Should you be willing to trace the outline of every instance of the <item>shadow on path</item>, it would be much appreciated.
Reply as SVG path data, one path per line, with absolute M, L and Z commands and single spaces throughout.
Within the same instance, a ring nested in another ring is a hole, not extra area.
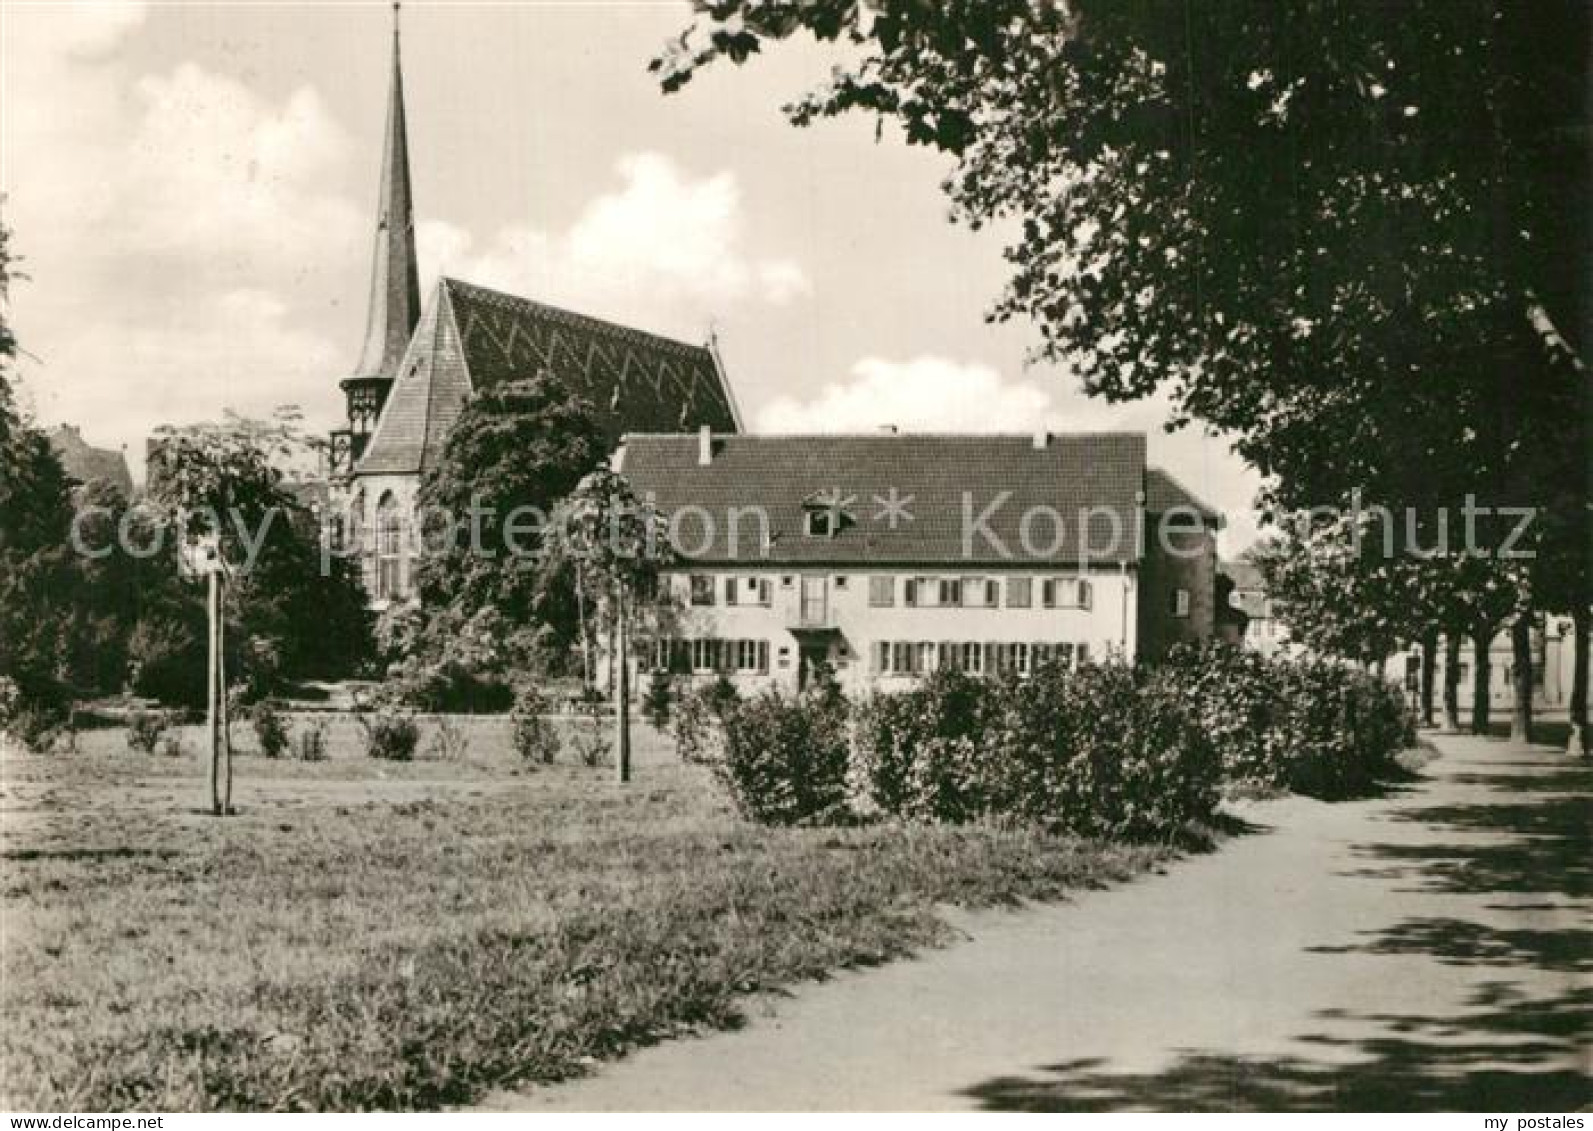
M 1395 798 L 1374 826 L 1388 835 L 1350 845 L 1337 876 L 1387 886 L 1393 913 L 1386 925 L 1360 932 L 1350 941 L 1305 948 L 1315 955 L 1418 956 L 1449 967 L 1485 968 L 1462 1007 L 1424 1014 L 1320 1010 L 1294 1043 L 1321 1052 L 1250 1058 L 1202 1049 L 1183 1049 L 1169 1066 L 1150 1073 L 1123 1072 L 1102 1059 L 1071 1060 L 1045 1066 L 1027 1075 L 992 1078 L 965 1090 L 987 1110 L 1046 1111 L 1188 1110 L 1405 1111 L 1448 1110 L 1571 1110 L 1593 1103 L 1593 940 L 1585 901 L 1593 890 L 1593 770 L 1548 751 L 1473 741 L 1434 767 L 1435 786 Z M 1416 908 L 1443 913 L 1404 914 Z

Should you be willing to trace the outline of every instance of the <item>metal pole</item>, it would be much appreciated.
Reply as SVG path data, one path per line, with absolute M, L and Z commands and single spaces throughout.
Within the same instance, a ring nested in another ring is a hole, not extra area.
M 218 574 L 216 578 L 217 595 L 215 624 L 217 700 L 220 714 L 219 731 L 221 750 L 221 814 L 226 815 L 232 812 L 231 800 L 232 788 L 232 754 L 230 724 L 230 709 L 225 658 L 225 579 Z
M 212 812 L 217 816 L 223 813 L 219 776 L 220 763 L 218 684 L 219 644 L 219 578 L 213 570 L 208 576 L 207 590 L 208 643 L 207 676 L 207 718 L 208 754 L 207 781 Z
M 615 650 L 616 661 L 619 666 L 615 683 L 616 756 L 616 780 L 622 784 L 631 779 L 631 744 L 629 712 L 629 685 L 628 634 L 625 622 L 624 587 L 618 585 L 616 595 L 617 646 Z

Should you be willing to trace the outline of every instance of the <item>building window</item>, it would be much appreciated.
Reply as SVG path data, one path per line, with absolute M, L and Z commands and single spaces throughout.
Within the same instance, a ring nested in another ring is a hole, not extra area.
M 1032 600 L 1032 579 L 1027 577 L 1014 577 L 1007 580 L 1007 605 L 1012 608 L 1029 608 Z
M 692 574 L 690 578 L 690 603 L 694 606 L 712 606 L 714 602 L 714 579 L 711 575 Z
M 1190 591 L 1183 588 L 1178 588 L 1173 591 L 1172 598 L 1172 616 L 1179 618 L 1187 618 L 1190 614 Z
M 847 588 L 849 578 L 847 575 L 837 575 L 834 580 L 835 588 L 839 590 Z
M 1088 642 L 1080 642 L 1075 646 L 1064 644 L 1057 646 L 1064 650 L 1064 657 L 1068 651 L 1072 651 L 1072 661 L 1078 665 L 1088 664 L 1090 657 Z
M 404 524 L 396 498 L 390 491 L 382 496 L 378 506 L 376 525 L 376 595 L 378 599 L 394 600 L 404 597 L 405 568 L 404 555 Z
M 831 537 L 836 532 L 835 512 L 827 509 L 809 509 L 805 514 L 806 534 L 811 537 Z
M 1000 606 L 1000 586 L 998 581 L 994 579 L 988 579 L 983 582 L 984 596 L 984 603 L 986 607 L 995 608 Z
M 728 576 L 724 578 L 724 602 L 726 606 L 733 606 L 737 604 L 737 579 L 733 576 Z
M 1041 605 L 1046 608 L 1074 608 L 1087 609 L 1091 607 L 1092 593 L 1090 581 L 1080 578 L 1047 578 L 1042 580 L 1041 593 Z
M 735 667 L 738 672 L 762 674 L 767 673 L 769 668 L 768 642 L 763 640 L 738 640 L 733 642 L 735 654 Z
M 961 580 L 956 578 L 939 578 L 938 591 L 939 605 L 943 607 L 956 607 L 961 606 L 963 599 L 963 590 Z
M 895 580 L 893 576 L 881 575 L 870 576 L 869 595 L 869 603 L 871 607 L 890 607 L 894 605 L 895 591 Z

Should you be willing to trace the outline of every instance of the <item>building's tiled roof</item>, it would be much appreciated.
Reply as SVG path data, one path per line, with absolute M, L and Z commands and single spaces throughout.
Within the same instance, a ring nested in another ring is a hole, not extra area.
M 105 482 L 119 489 L 125 497 L 132 498 L 133 486 L 125 455 L 120 451 L 95 447 L 88 444 L 76 426 L 63 424 L 50 431 L 48 439 L 68 476 L 80 484 L 86 484 L 96 480 Z
M 1241 559 L 1225 560 L 1220 563 L 1220 571 L 1232 579 L 1237 590 L 1249 590 L 1260 591 L 1264 589 L 1264 581 L 1260 569 L 1252 562 Z
M 1200 514 L 1203 519 L 1210 522 L 1220 521 L 1221 515 L 1187 490 L 1172 476 L 1162 469 L 1152 467 L 1147 470 L 1146 481 L 1146 510 L 1153 514 L 1167 514 L 1176 507 L 1190 509 Z
M 702 561 L 961 563 L 966 564 L 1078 563 L 1082 558 L 1080 513 L 1090 511 L 1090 560 L 1111 563 L 1137 560 L 1146 446 L 1143 434 L 1054 434 L 1038 449 L 1031 436 L 891 434 L 784 436 L 750 435 L 713 436 L 710 465 L 700 467 L 698 435 L 628 435 L 620 469 L 642 496 L 650 495 L 667 514 L 695 505 L 714 519 L 712 544 L 703 544 L 701 513 L 676 517 L 676 542 L 683 553 Z M 820 506 L 832 490 L 853 501 L 845 508 L 851 518 L 833 538 L 806 535 L 804 500 Z M 759 544 L 759 522 L 743 514 L 733 555 L 727 518 L 732 510 L 752 507 L 768 515 L 771 540 L 766 555 Z M 1006 558 L 972 523 L 1005 493 L 1011 493 L 984 525 L 1012 555 Z M 913 518 L 891 528 L 887 511 L 893 489 Z M 1062 536 L 1057 537 L 1043 506 L 1062 516 Z M 1032 513 L 1027 549 L 1019 527 L 1025 513 Z M 972 554 L 964 554 L 964 525 L 969 529 Z M 1121 527 L 1121 537 L 1112 538 L 1113 515 Z
M 438 459 L 448 432 L 470 394 L 502 381 L 549 372 L 589 400 L 612 443 L 627 432 L 688 430 L 705 424 L 719 432 L 739 428 L 728 389 L 711 350 L 446 278 L 441 279 L 410 343 L 372 439 L 357 469 L 360 474 L 398 474 L 418 472 Z

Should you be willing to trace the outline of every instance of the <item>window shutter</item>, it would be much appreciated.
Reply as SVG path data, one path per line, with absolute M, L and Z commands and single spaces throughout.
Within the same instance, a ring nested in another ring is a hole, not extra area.
M 1089 610 L 1092 606 L 1092 587 L 1091 582 L 1085 579 L 1081 579 L 1078 583 L 1078 603 L 1080 608 Z
M 1047 578 L 1042 581 L 1041 592 L 1041 599 L 1042 607 L 1049 608 L 1056 607 L 1057 598 L 1056 589 L 1056 580 Z
M 917 582 L 916 578 L 909 577 L 905 580 L 904 587 L 904 604 L 910 607 L 914 607 L 918 604 Z

